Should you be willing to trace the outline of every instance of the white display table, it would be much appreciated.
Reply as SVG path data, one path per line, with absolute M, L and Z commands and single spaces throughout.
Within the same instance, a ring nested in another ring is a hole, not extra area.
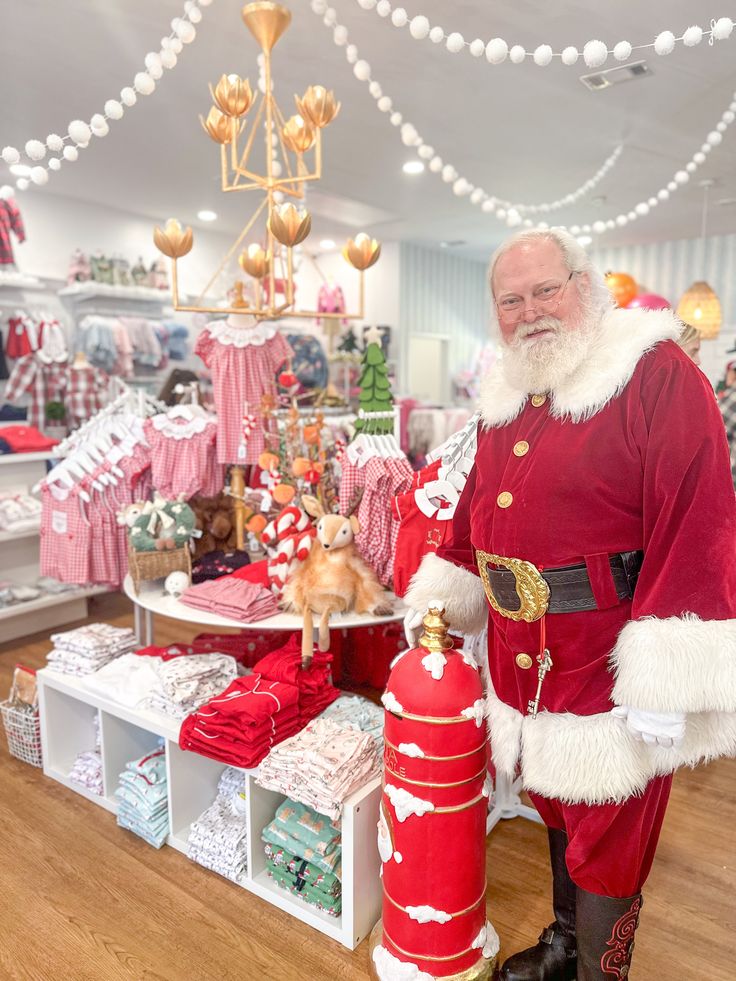
M 45 668 L 37 673 L 44 774 L 112 813 L 118 809 L 114 793 L 125 764 L 156 748 L 162 740 L 166 751 L 170 832 L 166 843 L 185 854 L 192 822 L 214 801 L 223 764 L 194 753 L 182 751 L 178 744 L 179 723 L 158 712 L 129 708 L 86 690 L 83 681 Z M 375 778 L 345 801 L 341 823 L 342 843 L 342 914 L 337 918 L 318 910 L 273 883 L 266 872 L 266 862 L 261 834 L 286 796 L 260 788 L 254 780 L 258 770 L 245 770 L 248 873 L 242 887 L 352 950 L 367 937 L 381 914 L 382 894 L 376 834 L 381 786 L 380 778 Z M 78 754 L 95 748 L 95 716 L 99 716 L 104 793 L 99 797 L 70 781 L 68 775 Z M 232 883 L 233 894 L 236 899 L 240 886 Z M 155 849 L 151 849 L 151 861 L 155 861 Z
M 153 616 L 158 615 L 206 626 L 246 629 L 255 629 L 261 631 L 301 631 L 303 623 L 302 617 L 296 614 L 282 613 L 266 619 L 253 622 L 242 621 L 195 609 L 164 593 L 162 581 L 142 582 L 137 596 L 134 590 L 132 580 L 129 574 L 125 579 L 123 587 L 125 593 L 135 606 L 135 628 L 138 642 L 148 645 L 153 644 Z M 394 605 L 394 614 L 378 617 L 368 614 L 358 614 L 354 613 L 335 615 L 330 619 L 330 629 L 349 629 L 403 620 L 407 610 L 403 603 L 391 593 L 385 593 L 386 601 Z

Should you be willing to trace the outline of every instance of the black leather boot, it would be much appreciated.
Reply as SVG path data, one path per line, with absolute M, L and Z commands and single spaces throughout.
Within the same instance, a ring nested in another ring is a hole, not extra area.
M 607 897 L 593 894 L 577 888 L 578 981 L 617 981 L 628 978 L 634 944 L 634 935 L 638 924 L 639 914 L 643 901 L 640 894 L 624 899 Z
M 576 942 L 575 935 L 576 913 L 576 888 L 569 875 L 565 860 L 565 856 L 568 840 L 565 832 L 555 829 L 548 829 L 550 856 L 553 879 L 553 909 L 556 921 L 544 930 L 535 946 L 514 955 L 505 962 L 500 972 L 500 981 L 576 981 Z

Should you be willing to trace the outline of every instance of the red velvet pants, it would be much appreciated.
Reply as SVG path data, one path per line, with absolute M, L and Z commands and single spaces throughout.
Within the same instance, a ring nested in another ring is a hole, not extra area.
M 531 800 L 546 825 L 566 832 L 569 840 L 566 856 L 568 870 L 574 883 L 588 892 L 611 897 L 625 898 L 639 893 L 651 869 L 670 793 L 672 779 L 670 775 L 652 780 L 641 796 L 628 798 L 624 803 L 599 805 L 570 804 L 529 793 Z

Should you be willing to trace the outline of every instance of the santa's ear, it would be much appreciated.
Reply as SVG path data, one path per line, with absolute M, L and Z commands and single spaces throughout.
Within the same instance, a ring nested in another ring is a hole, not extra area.
M 354 535 L 358 534 L 360 530 L 360 524 L 358 519 L 355 515 L 351 515 L 349 519 L 350 525 L 352 529 Z

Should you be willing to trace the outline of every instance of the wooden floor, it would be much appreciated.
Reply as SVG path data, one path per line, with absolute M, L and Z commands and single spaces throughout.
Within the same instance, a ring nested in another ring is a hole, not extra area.
M 3 741 L 0 755 L 0 981 L 104 981 L 121 978 L 136 981 L 298 981 L 360 981 L 369 977 L 367 944 L 352 953 L 227 881 L 193 864 L 173 848 L 154 849 L 116 826 L 115 817 L 9 756 Z M 735 981 L 736 972 L 736 761 L 724 761 L 677 776 L 655 866 L 648 884 L 631 977 L 639 981 Z M 517 818 L 496 828 L 488 840 L 489 915 L 502 938 L 502 955 L 528 945 L 550 918 L 545 831 L 539 826 Z M 0 693 L 4 698 L 15 662 L 42 667 L 49 644 L 44 635 L 0 646 Z M 92 619 L 132 626 L 129 603 L 118 596 L 92 600 Z M 190 639 L 185 624 L 159 620 L 156 639 L 161 642 Z

